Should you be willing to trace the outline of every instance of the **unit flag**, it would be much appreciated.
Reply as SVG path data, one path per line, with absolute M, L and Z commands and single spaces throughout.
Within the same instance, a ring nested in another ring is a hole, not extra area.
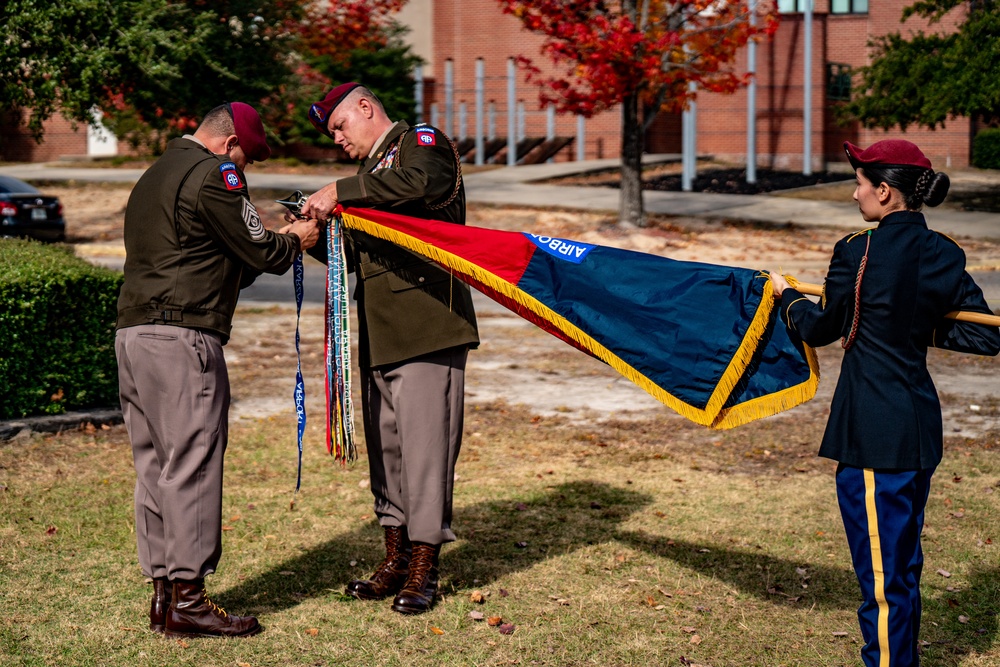
M 785 410 L 813 398 L 820 378 L 815 351 L 789 335 L 785 326 L 777 325 L 777 309 L 766 273 L 756 270 L 673 260 L 655 255 L 539 235 L 458 225 L 361 208 L 339 210 L 343 226 L 393 243 L 432 260 L 484 294 L 571 345 L 603 361 L 681 415 L 701 425 L 725 430 Z

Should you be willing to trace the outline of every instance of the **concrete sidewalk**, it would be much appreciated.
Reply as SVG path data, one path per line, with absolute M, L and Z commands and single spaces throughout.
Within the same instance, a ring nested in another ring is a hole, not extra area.
M 619 191 L 613 188 L 547 185 L 543 182 L 553 178 L 618 168 L 619 159 L 609 159 L 496 168 L 464 174 L 468 202 L 501 205 L 562 208 L 583 210 L 617 212 L 619 204 Z M 645 207 L 648 213 L 694 217 L 712 220 L 744 221 L 831 227 L 847 230 L 862 229 L 865 225 L 853 201 L 832 202 L 767 195 L 741 195 L 653 191 L 645 191 L 644 196 Z M 0 167 L 0 173 L 31 181 L 61 181 L 134 183 L 142 173 L 142 169 L 72 168 L 51 164 L 23 164 Z M 938 209 L 925 209 L 930 226 L 953 237 L 969 237 L 1000 242 L 1000 214 Z M 268 173 L 251 169 L 246 173 L 250 187 L 294 191 L 313 192 L 332 181 L 327 176 Z M 678 161 L 680 155 L 645 155 L 644 164 Z M 961 177 L 955 176 L 952 183 L 958 183 Z

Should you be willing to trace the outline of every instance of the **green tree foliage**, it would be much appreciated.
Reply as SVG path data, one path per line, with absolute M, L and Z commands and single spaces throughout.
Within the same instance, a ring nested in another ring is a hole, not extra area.
M 334 82 L 361 80 L 377 91 L 394 118 L 411 116 L 414 105 L 411 72 L 419 60 L 402 41 L 404 29 L 392 18 L 406 0 L 59 0 L 9 0 L 0 4 L 0 113 L 28 111 L 25 121 L 37 140 L 42 138 L 44 121 L 58 113 L 78 122 L 93 122 L 96 109 L 103 113 L 102 122 L 121 139 L 156 150 L 171 136 L 193 129 L 204 113 L 223 101 L 241 100 L 258 106 L 277 140 L 322 140 L 305 119 L 309 104 L 324 95 Z
M 0 71 L 5 72 L 0 87 L 0 111 L 29 110 L 28 126 L 36 138 L 41 139 L 43 122 L 58 112 L 75 121 L 90 122 L 97 107 L 105 113 L 104 122 L 121 137 L 190 128 L 197 118 L 225 99 L 257 102 L 290 78 L 288 51 L 292 41 L 284 25 L 289 18 L 301 14 L 300 2 L 239 0 L 208 2 L 201 0 L 62 0 L 58 2 L 11 0 L 0 5 Z
M 308 120 L 307 114 L 310 104 L 322 98 L 333 86 L 350 81 L 362 82 L 379 96 L 390 118 L 410 121 L 414 119 L 415 101 L 412 71 L 421 61 L 404 41 L 406 30 L 395 18 L 406 0 L 325 0 L 311 3 L 304 18 L 294 27 L 298 38 L 296 49 L 300 63 L 297 89 L 282 92 L 286 117 L 267 117 L 268 126 L 276 129 L 281 140 L 325 146 L 332 146 L 332 140 L 316 132 Z
M 990 123 L 1000 119 L 1000 3 L 995 0 L 922 0 L 907 8 L 902 15 L 904 20 L 912 16 L 925 17 L 934 25 L 950 12 L 965 12 L 965 19 L 955 32 L 936 34 L 919 31 L 907 37 L 892 32 L 871 42 L 873 52 L 871 64 L 859 70 L 860 80 L 854 91 L 854 99 L 840 110 L 841 118 L 858 120 L 867 127 L 891 128 L 897 125 L 904 130 L 910 125 L 942 128 L 950 115 L 977 118 Z

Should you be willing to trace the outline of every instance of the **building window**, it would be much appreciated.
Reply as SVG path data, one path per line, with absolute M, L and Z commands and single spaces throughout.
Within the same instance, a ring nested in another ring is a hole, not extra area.
M 864 14 L 868 13 L 869 0 L 829 0 L 829 14 Z M 803 13 L 806 9 L 806 3 L 810 0 L 778 0 L 778 9 L 780 14 Z M 817 8 L 818 0 L 812 0 L 814 12 Z
M 868 13 L 869 0 L 830 0 L 830 14 L 863 14 Z
M 809 0 L 778 0 L 778 12 L 783 14 L 804 12 L 806 8 L 806 2 Z
M 851 98 L 851 68 L 849 65 L 836 63 L 827 63 L 827 97 L 831 100 L 849 101 Z

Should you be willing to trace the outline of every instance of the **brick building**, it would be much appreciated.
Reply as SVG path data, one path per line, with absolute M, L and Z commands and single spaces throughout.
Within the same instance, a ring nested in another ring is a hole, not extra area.
M 518 20 L 502 13 L 496 0 L 409 0 L 400 17 L 411 29 L 408 38 L 414 51 L 425 59 L 424 120 L 432 120 L 458 140 L 474 133 L 475 70 L 477 59 L 482 58 L 485 71 L 485 100 L 495 111 L 485 131 L 501 138 L 507 134 L 508 58 L 520 55 L 530 57 L 544 71 L 549 61 L 539 53 L 543 38 L 524 30 Z M 939 31 L 952 29 L 961 16 L 958 9 L 944 22 L 930 27 L 917 17 L 900 24 L 901 11 L 913 0 L 813 0 L 811 125 L 812 169 L 822 170 L 828 162 L 846 162 L 841 146 L 844 139 L 866 146 L 887 134 L 854 126 L 839 127 L 832 107 L 848 93 L 849 81 L 843 72 L 867 63 L 869 39 L 891 32 Z M 782 22 L 772 42 L 757 46 L 756 143 L 758 166 L 796 170 L 803 167 L 804 122 L 803 17 L 804 0 L 778 0 Z M 38 162 L 73 156 L 117 154 L 115 141 L 92 128 L 75 127 L 58 115 L 47 122 L 44 143 L 37 144 L 9 118 L 0 120 L 0 160 Z M 697 152 L 738 164 L 745 163 L 748 118 L 746 90 L 730 95 L 703 93 L 697 99 Z M 957 117 L 935 132 L 911 126 L 904 135 L 921 146 L 937 167 L 964 167 L 969 164 L 972 138 L 978 128 L 971 119 Z M 620 115 L 616 108 L 586 120 L 582 150 L 584 158 L 614 158 L 620 154 Z M 522 70 L 516 74 L 516 97 L 524 107 L 518 121 L 526 136 L 546 136 L 548 119 L 538 103 L 538 88 L 525 82 Z M 679 115 L 660 114 L 647 134 L 646 147 L 649 153 L 680 153 L 681 123 Z M 450 128 L 444 126 L 446 63 L 450 61 L 453 85 Z M 555 135 L 577 137 L 577 118 L 557 115 Z M 571 145 L 556 155 L 557 160 L 574 160 L 580 148 Z M 737 56 L 736 71 L 747 71 L 746 49 Z
M 495 101 L 498 136 L 506 135 L 507 59 L 524 54 L 544 69 L 548 62 L 540 53 L 541 37 L 523 30 L 518 20 L 501 12 L 496 0 L 411 0 L 402 18 L 410 26 L 413 49 L 425 59 L 424 117 L 429 120 L 431 105 L 445 106 L 445 61 L 451 61 L 454 94 L 452 132 L 459 139 L 472 133 L 476 59 L 484 59 L 486 99 Z M 832 107 L 850 91 L 845 71 L 868 63 L 868 41 L 889 32 L 943 31 L 952 30 L 960 15 L 932 26 L 917 17 L 901 23 L 902 10 L 913 0 L 813 0 L 811 126 L 812 168 L 821 171 L 828 162 L 846 162 L 841 145 L 845 139 L 865 146 L 887 135 L 883 131 L 837 126 Z M 758 166 L 797 170 L 803 167 L 804 123 L 803 10 L 806 0 L 778 0 L 781 24 L 772 42 L 757 47 L 756 144 Z M 745 163 L 748 119 L 746 90 L 730 95 L 703 93 L 697 99 L 697 152 L 738 164 Z M 971 119 L 955 118 L 942 130 L 930 131 L 910 126 L 904 136 L 920 145 L 937 167 L 963 167 L 969 164 L 972 137 L 977 129 Z M 615 109 L 585 121 L 584 150 L 586 158 L 617 157 L 620 147 L 620 115 Z M 647 153 L 680 152 L 681 117 L 661 114 L 647 133 Z M 546 118 L 539 104 L 537 87 L 526 83 L 520 69 L 516 78 L 517 99 L 523 100 L 526 135 L 545 136 Z M 576 135 L 576 118 L 559 116 L 556 129 L 557 135 Z M 744 49 L 737 58 L 736 71 L 747 71 L 747 53 Z M 465 132 L 461 131 L 458 116 L 460 103 L 467 105 Z M 560 152 L 559 160 L 574 159 L 576 148 Z
M 0 116 L 0 160 L 14 162 L 45 162 L 61 159 L 83 157 L 112 156 L 118 154 L 118 144 L 114 137 L 100 127 L 86 126 L 71 122 L 59 115 L 53 116 L 44 123 L 44 136 L 42 142 L 36 142 L 31 136 L 17 114 L 10 113 Z

